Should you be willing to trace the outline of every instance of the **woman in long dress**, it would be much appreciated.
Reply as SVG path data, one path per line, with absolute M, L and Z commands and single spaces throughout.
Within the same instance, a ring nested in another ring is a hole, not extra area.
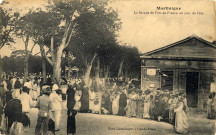
M 54 84 L 52 88 L 52 92 L 49 97 L 50 97 L 50 99 L 52 103 L 51 117 L 55 122 L 55 130 L 57 131 L 61 130 L 59 129 L 61 117 L 62 105 L 61 106 L 62 99 L 61 94 L 56 91 L 61 91 L 61 88 L 60 90 L 57 84 Z
M 21 84 L 19 80 L 19 78 L 17 78 L 16 81 L 13 81 L 15 84 L 11 86 L 15 86 L 14 87 L 12 94 L 12 97 L 15 98 L 19 97 L 21 93 L 20 88 L 21 88 Z M 15 97 L 16 94 L 17 97 Z
M 127 99 L 126 90 L 125 87 L 120 95 L 119 104 L 119 110 L 118 114 L 121 116 L 125 116 L 126 114 L 126 109 L 125 111 L 127 104 Z
M 174 118 L 174 113 L 172 103 L 173 105 L 174 99 L 174 98 L 173 94 L 170 94 L 170 98 L 168 99 L 169 109 L 169 123 L 172 124 L 173 124 Z
M 94 108 L 95 92 L 91 89 L 89 89 L 89 111 L 92 112 L 93 112 Z
M 112 102 L 112 111 L 113 115 L 117 115 L 119 110 L 119 103 L 120 95 L 116 90 L 113 101 Z
M 129 117 L 136 117 L 136 103 L 137 95 L 134 90 L 135 89 L 131 89 L 129 92 L 129 97 L 127 107 L 126 116 Z
M 109 114 L 110 112 L 109 111 L 110 103 L 111 105 L 110 99 L 110 95 L 108 91 L 104 91 L 102 95 L 102 106 L 101 106 L 104 114 Z
M 144 99 L 144 108 L 143 117 L 149 119 L 150 117 L 149 113 L 151 100 L 150 94 L 150 90 L 146 90 L 145 92 Z
M 179 101 L 176 108 L 174 110 L 175 114 L 176 112 L 175 119 L 175 131 L 179 133 L 182 133 L 183 134 L 188 132 L 189 124 L 186 112 L 185 112 L 184 108 L 187 108 L 186 102 L 186 98 L 183 98 L 180 94 L 179 99 Z
M 74 110 L 80 111 L 81 103 L 80 98 L 81 100 L 82 93 L 81 89 L 79 85 L 78 84 L 75 92 L 75 97 L 74 97 L 76 102 L 74 108 Z
M 80 101 L 81 101 L 81 105 L 80 112 L 82 112 L 87 113 L 89 109 L 89 96 L 88 89 L 83 81 L 81 84 L 82 95 Z
M 144 105 L 142 97 L 142 90 L 138 90 L 137 104 L 137 117 L 139 118 L 143 118 L 143 107 Z
M 169 122 L 169 106 L 168 102 L 169 98 L 169 92 L 166 92 L 164 97 L 163 100 L 163 105 L 164 109 L 163 116 L 163 121 L 168 122 Z
M 100 114 L 101 114 L 101 110 L 102 98 L 102 92 L 100 91 L 96 91 L 95 96 L 94 105 L 94 109 L 93 113 Z
M 35 81 L 32 86 L 32 89 L 30 89 L 29 94 L 32 98 L 33 101 L 36 101 L 39 95 L 38 96 L 37 91 L 38 85 L 36 81 Z
M 213 94 L 210 94 L 209 98 L 207 102 L 207 114 L 209 119 L 214 119 L 215 117 L 214 109 L 213 108 L 213 104 L 214 100 L 212 99 L 214 99 Z
M 68 108 L 67 115 L 68 115 L 67 120 L 67 135 L 73 133 L 71 134 L 75 134 L 76 132 L 76 121 L 75 117 L 77 113 L 77 110 L 74 110 L 75 102 L 76 104 L 75 97 L 75 90 L 74 90 L 72 85 L 69 85 L 69 86 L 67 90 L 67 110 Z

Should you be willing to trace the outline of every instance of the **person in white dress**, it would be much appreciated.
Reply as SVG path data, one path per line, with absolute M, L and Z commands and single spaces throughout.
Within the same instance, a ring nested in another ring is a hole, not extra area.
M 35 81 L 32 86 L 32 88 L 29 93 L 29 95 L 33 98 L 31 99 L 36 101 L 39 95 L 37 95 L 41 92 L 38 92 L 38 89 L 39 87 L 36 81 Z
M 74 86 L 75 94 L 75 98 L 74 96 L 75 102 L 74 110 L 80 111 L 81 103 L 80 98 L 81 100 L 82 92 L 79 86 L 77 84 L 75 88 Z
M 32 99 L 30 95 L 28 94 L 29 88 L 25 86 L 24 86 L 22 90 L 22 92 L 20 96 L 17 98 L 21 101 L 22 107 L 22 112 L 26 114 L 28 117 L 29 115 L 30 109 L 33 105 Z
M 95 96 L 96 96 L 94 91 L 90 89 L 89 90 L 89 111 L 93 112 L 94 108 L 94 104 Z
M 52 88 L 52 92 L 49 97 L 52 103 L 51 112 L 51 117 L 55 122 L 55 131 L 59 131 L 60 130 L 59 128 L 61 117 L 61 113 L 62 107 L 61 103 L 62 99 L 61 95 L 59 95 L 55 92 L 58 90 L 59 90 L 59 88 L 57 84 L 54 84 Z
M 94 106 L 94 110 L 93 113 L 96 113 L 101 114 L 101 110 L 102 98 L 102 92 L 100 91 L 96 91 L 95 94 Z
M 179 94 L 178 98 L 178 102 L 175 109 L 174 110 L 175 114 L 176 112 L 175 119 L 175 131 L 178 133 L 184 134 L 188 132 L 189 124 L 188 118 L 186 113 L 188 110 L 187 103 L 187 99 L 180 94 Z
M 117 115 L 119 110 L 119 103 L 120 95 L 117 90 L 114 95 L 114 97 L 112 103 L 112 111 L 113 115 Z
M 150 92 L 151 93 L 149 89 L 148 88 L 145 92 L 144 97 L 143 95 L 144 99 L 144 106 L 143 117 L 147 119 L 151 118 L 150 117 L 149 113 L 151 100 L 150 96 Z

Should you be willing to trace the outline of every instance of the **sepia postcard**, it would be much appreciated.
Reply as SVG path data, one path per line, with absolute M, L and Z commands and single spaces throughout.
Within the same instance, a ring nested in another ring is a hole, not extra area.
M 175 135 L 179 134 L 198 135 L 216 135 L 216 26 L 216 0 L 210 0 L 79 0 L 0 0 L 0 99 L 0 135 L 32 135 L 47 134 L 66 135 L 70 134 L 85 135 Z

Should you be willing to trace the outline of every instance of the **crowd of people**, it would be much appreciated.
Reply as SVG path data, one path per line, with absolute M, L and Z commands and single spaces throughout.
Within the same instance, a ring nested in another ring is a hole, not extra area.
M 128 84 L 117 85 L 114 83 L 110 90 L 106 91 L 99 90 L 98 92 L 93 91 L 89 92 L 89 108 L 92 113 L 100 113 L 116 115 L 125 116 L 130 118 L 133 117 L 147 119 L 151 119 L 159 121 L 163 121 L 168 122 L 174 125 L 176 132 L 181 133 L 187 133 L 189 126 L 188 118 L 187 117 L 187 113 L 189 109 L 187 105 L 187 101 L 186 96 L 184 92 L 175 92 L 175 94 L 169 91 L 163 91 L 159 89 L 155 90 L 148 89 L 144 91 L 140 90 L 139 87 L 135 87 L 130 81 Z
M 98 80 L 94 79 L 90 81 L 89 85 L 85 84 L 84 80 L 80 79 L 73 79 L 69 80 L 63 79 L 59 85 L 52 83 L 51 78 L 47 78 L 46 84 L 41 78 L 34 77 L 34 78 L 29 79 L 24 83 L 18 78 L 15 79 L 11 78 L 4 80 L 1 86 L 1 92 L 6 94 L 1 94 L 2 108 L 6 108 L 0 114 L 6 113 L 5 114 L 8 118 L 8 133 L 14 122 L 20 121 L 16 118 L 17 111 L 24 115 L 23 117 L 27 116 L 31 120 L 29 117 L 29 112 L 31 107 L 38 108 L 39 112 L 38 115 L 37 124 L 35 128 L 35 134 L 37 135 L 41 133 L 46 134 L 48 130 L 52 130 L 49 124 L 50 122 L 50 117 L 54 122 L 54 133 L 60 130 L 59 126 L 61 119 L 62 107 L 61 100 L 67 100 L 67 134 L 76 134 L 76 122 L 75 117 L 77 112 L 84 113 L 115 115 L 145 119 L 150 119 L 168 122 L 173 125 L 176 132 L 181 133 L 187 133 L 189 126 L 187 115 L 188 109 L 186 95 L 184 92 L 172 91 L 157 89 L 151 89 L 141 90 L 137 80 L 128 79 L 124 80 L 111 79 L 100 79 Z M 14 106 L 15 109 L 10 110 L 8 106 Z M 30 122 L 23 121 L 25 127 Z M 13 101 L 12 105 L 11 105 L 11 101 Z

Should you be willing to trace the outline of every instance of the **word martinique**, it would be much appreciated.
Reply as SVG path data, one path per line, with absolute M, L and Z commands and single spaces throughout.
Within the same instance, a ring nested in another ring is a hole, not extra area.
M 160 7 L 156 7 L 156 10 L 181 10 L 181 7 L 162 7 L 158 6 Z

